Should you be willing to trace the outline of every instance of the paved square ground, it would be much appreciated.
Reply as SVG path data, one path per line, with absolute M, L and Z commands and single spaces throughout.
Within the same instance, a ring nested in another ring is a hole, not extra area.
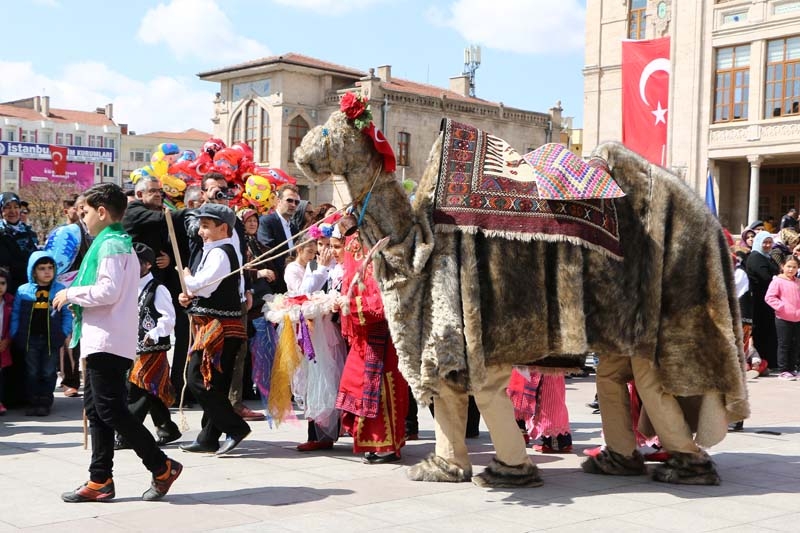
M 594 398 L 594 377 L 567 380 L 567 394 L 576 452 L 566 455 L 543 455 L 530 451 L 533 461 L 541 468 L 544 487 L 514 490 L 485 490 L 468 483 L 444 484 L 411 482 L 404 476 L 408 467 L 433 450 L 433 426 L 428 410 L 420 410 L 421 439 L 404 447 L 402 464 L 364 465 L 352 453 L 350 438 L 342 438 L 331 451 L 303 454 L 293 448 L 306 437 L 305 421 L 270 428 L 266 422 L 251 423 L 254 431 L 231 456 L 219 457 L 182 453 L 173 445 L 166 448 L 169 455 L 184 463 L 185 470 L 164 502 L 144 502 L 139 498 L 149 485 L 149 475 L 131 450 L 117 452 L 115 459 L 116 500 L 109 503 L 64 504 L 59 495 L 85 482 L 90 454 L 82 446 L 81 400 L 57 396 L 52 416 L 45 418 L 23 417 L 18 410 L 0 418 L 0 532 L 20 529 L 75 532 L 156 531 L 379 531 L 383 532 L 418 531 L 520 531 L 612 531 L 616 533 L 639 531 L 800 531 L 797 513 L 800 489 L 800 383 L 762 377 L 749 383 L 753 415 L 741 433 L 730 433 L 725 441 L 711 450 L 724 482 L 718 487 L 673 486 L 654 482 L 645 477 L 614 477 L 586 475 L 579 470 L 583 450 L 601 443 L 600 418 L 584 405 Z M 476 474 L 492 457 L 492 445 L 483 424 L 480 438 L 468 441 Z M 181 442 L 191 441 L 199 429 L 200 409 L 186 411 L 190 428 Z

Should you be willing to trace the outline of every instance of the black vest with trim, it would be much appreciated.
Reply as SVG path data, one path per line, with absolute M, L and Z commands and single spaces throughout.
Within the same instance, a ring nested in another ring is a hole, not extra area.
M 136 353 L 139 354 L 166 351 L 171 348 L 171 341 L 169 336 L 159 338 L 155 344 L 147 345 L 144 344 L 146 333 L 156 327 L 158 320 L 162 316 L 157 310 L 155 306 L 155 295 L 158 288 L 162 284 L 153 277 L 145 286 L 139 295 L 138 302 L 139 324 L 137 348 Z
M 209 297 L 197 297 L 193 299 L 188 309 L 188 314 L 203 315 L 218 318 L 236 318 L 242 316 L 242 305 L 239 290 L 240 274 L 229 276 L 222 280 L 214 292 Z M 233 244 L 227 243 L 219 247 L 227 255 L 231 268 L 231 272 L 239 269 L 239 263 Z M 202 262 L 193 273 L 202 268 Z

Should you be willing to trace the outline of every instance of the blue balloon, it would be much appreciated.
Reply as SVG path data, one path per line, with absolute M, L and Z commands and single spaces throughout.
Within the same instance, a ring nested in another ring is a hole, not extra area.
M 73 263 L 78 254 L 81 241 L 81 231 L 77 224 L 68 224 L 57 227 L 48 235 L 44 249 L 53 255 L 56 265 L 57 275 L 64 274 Z

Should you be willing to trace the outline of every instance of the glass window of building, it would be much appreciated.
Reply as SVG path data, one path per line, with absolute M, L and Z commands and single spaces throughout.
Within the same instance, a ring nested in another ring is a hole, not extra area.
M 6 141 L 15 141 L 16 137 L 15 130 L 16 129 L 6 128 L 4 132 L 4 136 Z
M 646 16 L 647 0 L 630 0 L 628 23 L 628 38 L 637 40 L 645 38 L 646 22 Z
M 233 143 L 238 142 L 242 140 L 242 133 L 241 126 L 242 128 L 241 112 L 234 117 L 233 124 L 231 132 L 231 142 Z
M 251 101 L 245 106 L 245 143 L 253 149 L 255 150 L 256 146 L 256 138 L 258 131 L 257 117 L 259 109 L 259 107 L 255 102 Z
M 302 140 L 309 130 L 309 124 L 301 117 L 297 115 L 289 124 L 289 149 L 288 160 L 293 162 L 293 155 L 296 148 L 300 146 Z
M 410 137 L 410 133 L 406 132 L 398 132 L 398 147 L 397 164 L 400 166 L 409 166 L 409 155 Z
M 81 134 L 75 134 L 75 138 L 74 136 L 75 142 L 75 146 L 83 146 L 83 135 Z
M 260 161 L 264 163 L 269 163 L 269 150 L 270 126 L 268 113 L 266 109 L 262 109 L 261 116 L 261 128 L 260 151 Z
M 36 141 L 36 131 L 34 130 L 22 130 L 21 137 L 21 142 L 35 143 Z
M 57 145 L 63 145 L 64 143 L 64 134 L 59 132 L 57 132 L 56 135 L 56 141 L 55 141 Z
M 800 36 L 770 41 L 767 47 L 766 81 L 765 92 L 765 118 L 800 114 Z
M 748 116 L 749 78 L 749 70 L 750 48 L 748 44 L 742 46 L 719 48 L 716 55 L 714 123 L 738 120 L 746 120 Z

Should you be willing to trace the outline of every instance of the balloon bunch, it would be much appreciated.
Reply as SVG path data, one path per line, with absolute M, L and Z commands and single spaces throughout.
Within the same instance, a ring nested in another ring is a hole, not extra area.
M 204 143 L 200 155 L 191 150 L 180 151 L 179 147 L 172 143 L 162 143 L 156 146 L 152 154 L 150 164 L 134 170 L 129 177 L 134 184 L 144 176 L 155 176 L 161 183 L 166 197 L 165 202 L 170 208 L 183 208 L 183 195 L 187 186 L 200 185 L 204 176 L 212 171 L 224 175 L 230 189 L 236 192 L 230 203 L 231 207 L 238 210 L 249 208 L 255 209 L 260 214 L 264 214 L 274 207 L 277 199 L 275 192 L 278 187 L 285 183 L 296 184 L 296 180 L 278 168 L 258 167 L 253 160 L 254 155 L 251 147 L 243 142 L 237 142 L 229 147 L 219 138 L 210 138 Z

